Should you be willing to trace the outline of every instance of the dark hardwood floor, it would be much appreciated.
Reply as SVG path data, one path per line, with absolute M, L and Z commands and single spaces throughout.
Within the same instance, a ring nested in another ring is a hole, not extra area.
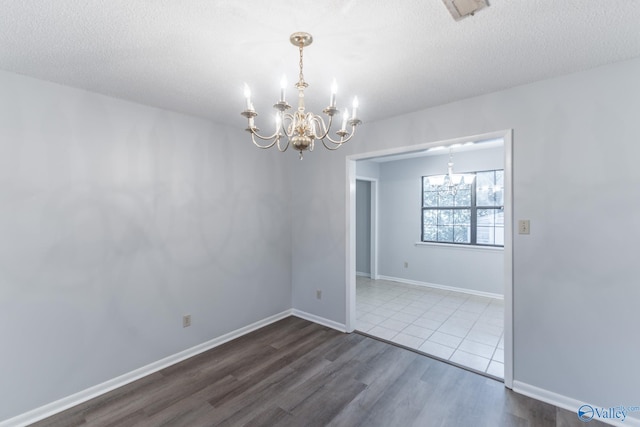
M 35 426 L 289 426 L 583 426 L 576 414 L 511 392 L 502 383 L 360 334 L 344 334 L 295 317 L 290 317 L 280 321 L 37 423 Z M 590 427 L 604 424 L 592 420 Z

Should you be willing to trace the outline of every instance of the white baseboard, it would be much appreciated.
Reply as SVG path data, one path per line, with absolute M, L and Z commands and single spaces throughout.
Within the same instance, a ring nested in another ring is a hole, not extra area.
M 362 272 L 356 272 L 356 276 L 365 277 L 370 278 L 371 276 L 371 274 L 370 273 Z
M 504 294 L 499 294 L 474 290 L 465 288 L 461 288 L 444 285 L 430 283 L 395 277 L 380 275 L 378 275 L 377 279 L 391 281 L 413 285 L 419 286 L 423 286 L 438 289 L 452 291 L 469 294 L 473 295 L 497 299 L 504 299 Z
M 577 410 L 583 405 L 588 404 L 594 407 L 602 407 L 591 403 L 581 401 L 543 389 L 515 380 L 513 382 L 513 391 L 531 398 L 542 401 L 575 413 L 577 419 Z M 593 420 L 599 421 L 616 426 L 628 426 L 640 427 L 640 419 L 636 418 L 640 413 L 628 414 L 624 421 L 612 419 L 594 417 Z M 588 427 L 588 420 L 584 425 Z
M 346 332 L 346 325 L 315 315 L 302 311 L 293 308 L 291 315 L 295 316 L 327 327 L 337 330 L 341 332 Z
M 289 309 L 213 339 L 150 364 L 87 389 L 48 404 L 17 416 L 0 422 L 0 427 L 23 427 L 41 420 L 125 385 L 182 361 L 218 346 L 282 319 L 294 315 L 311 321 L 315 320 L 294 313 L 295 310 Z
M 0 422 L 0 427 L 23 427 L 41 420 L 144 377 L 211 349 L 263 327 L 292 315 L 342 332 L 346 332 L 346 325 L 296 309 L 289 309 L 193 347 L 110 380 L 12 418 Z M 586 403 L 584 402 L 518 381 L 513 380 L 513 391 L 526 396 L 551 404 L 577 414 L 577 409 Z M 616 426 L 629 426 L 640 427 L 640 413 L 634 413 L 627 416 L 624 422 L 610 419 L 597 418 L 597 420 Z M 408 283 L 400 279 L 392 278 L 381 276 L 382 279 Z M 418 284 L 424 287 L 429 285 Z

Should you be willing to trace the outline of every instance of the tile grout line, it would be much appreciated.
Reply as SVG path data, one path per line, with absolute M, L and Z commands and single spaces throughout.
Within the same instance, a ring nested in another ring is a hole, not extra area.
M 460 347 L 465 341 L 467 342 L 489 346 L 488 344 L 470 339 L 468 337 L 474 327 L 476 327 L 482 316 L 486 314 L 492 305 L 491 301 L 479 312 L 460 310 L 468 302 L 473 300 L 471 296 L 465 296 L 462 302 L 454 307 L 445 305 L 442 307 L 454 311 L 447 315 L 445 319 L 439 322 L 438 327 L 426 338 L 418 337 L 408 333 L 404 334 L 418 339 L 422 341 L 419 347 L 429 342 L 447 347 L 453 350 L 452 354 L 447 360 L 451 361 L 451 357 L 458 351 L 462 351 L 476 357 L 488 360 L 487 367 L 482 371 L 487 373 L 492 362 L 501 363 L 494 359 L 496 353 L 499 349 L 500 340 L 504 333 L 502 332 L 496 344 L 491 346 L 493 349 L 492 354 L 489 358 L 460 349 Z M 421 292 L 421 290 L 395 285 L 397 284 L 386 286 L 379 289 L 384 289 L 385 297 L 380 305 L 376 306 L 369 299 L 365 304 L 376 307 L 367 313 L 375 314 L 376 308 L 381 308 L 398 314 L 411 305 L 402 303 L 394 300 L 400 299 L 413 301 L 417 298 L 423 303 L 422 296 L 438 297 L 437 301 L 430 304 L 429 308 L 425 310 L 421 309 L 422 313 L 418 318 L 410 322 L 394 319 L 390 316 L 376 314 L 385 319 L 376 324 L 370 330 L 376 327 L 385 329 L 393 333 L 389 340 L 391 341 L 404 331 L 409 326 L 414 326 L 429 330 L 431 328 L 426 328 L 415 324 L 415 321 L 421 318 L 427 313 L 440 304 L 446 297 L 451 296 L 452 292 L 448 291 L 446 293 L 434 292 Z M 462 312 L 473 314 L 475 318 L 469 327 L 463 327 L 466 331 L 465 335 L 461 337 L 439 330 L 448 320 L 455 320 L 454 315 Z M 435 332 L 454 337 L 461 340 L 455 347 L 452 347 L 429 340 Z M 407 325 L 400 331 L 383 326 L 382 323 L 388 320 L 393 320 Z M 389 303 L 392 303 L 404 306 L 403 309 L 389 308 L 384 306 Z M 370 285 L 365 285 L 369 290 L 373 289 L 371 293 L 375 293 L 375 288 Z M 414 295 L 416 292 L 422 294 L 421 296 Z

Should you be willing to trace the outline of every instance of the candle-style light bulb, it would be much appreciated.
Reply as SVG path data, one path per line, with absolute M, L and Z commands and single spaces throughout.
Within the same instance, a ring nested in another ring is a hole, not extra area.
M 251 95 L 251 92 L 249 87 L 245 82 L 244 87 L 244 95 L 246 99 L 246 102 L 247 110 L 252 110 L 252 104 L 250 99 Z
M 287 83 L 286 77 L 287 76 L 283 75 L 280 84 L 281 84 L 280 101 L 281 102 L 285 102 L 285 94 Z
M 335 78 L 334 78 L 332 83 L 331 90 L 330 107 L 335 107 L 336 105 L 337 84 L 337 83 Z
M 357 97 L 354 97 L 353 104 L 352 119 L 356 119 L 357 117 L 357 109 L 359 106 L 358 100 Z
M 349 112 L 348 109 L 345 108 L 343 115 L 343 118 L 341 130 L 346 130 L 346 127 L 349 116 Z

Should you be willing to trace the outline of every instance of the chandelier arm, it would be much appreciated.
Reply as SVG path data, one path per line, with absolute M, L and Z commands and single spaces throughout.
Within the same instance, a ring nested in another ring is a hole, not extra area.
M 295 118 L 293 114 L 288 113 L 283 115 L 282 123 L 282 127 L 284 134 L 287 138 L 291 138 L 294 135 L 295 131 L 295 122 L 296 122 Z M 287 121 L 286 125 L 285 126 L 285 121 Z
M 270 144 L 265 145 L 261 145 L 256 141 L 255 136 L 259 136 L 257 137 L 260 138 L 260 136 L 256 134 L 252 133 L 252 141 L 256 147 L 263 149 L 268 149 L 276 145 L 277 149 L 281 152 L 285 152 L 288 149 L 289 145 L 289 141 L 287 140 L 285 146 L 284 144 L 284 149 L 281 145 L 281 134 L 274 139 Z
M 322 141 L 327 140 L 338 147 L 349 141 L 352 138 L 353 134 L 348 135 L 350 136 L 344 136 L 339 139 L 341 140 L 336 140 L 332 139 L 328 134 Z
M 262 137 L 259 135 L 253 132 L 251 132 L 251 138 L 254 145 L 259 148 L 264 149 L 268 149 L 272 147 L 277 143 L 279 143 L 280 138 L 270 138 L 274 140 L 270 143 L 271 144 L 262 145 L 255 139 L 256 135 L 259 139 L 266 140 L 270 140 L 270 139 Z
M 327 137 L 332 125 L 333 116 L 329 116 L 329 120 L 328 124 L 325 124 L 324 119 L 319 116 L 315 115 L 314 114 L 313 119 L 317 124 L 321 131 L 321 135 L 314 135 L 316 139 L 324 140 Z
M 247 130 L 252 134 L 252 138 L 254 136 L 262 140 L 267 141 L 275 139 L 279 139 L 282 135 L 280 132 L 280 129 L 277 129 L 272 135 L 268 136 L 262 136 L 257 133 L 257 130 L 251 128 Z
M 286 145 L 285 143 L 284 148 L 282 148 L 280 143 L 281 141 L 281 139 L 279 138 L 276 140 L 277 144 L 277 149 L 281 152 L 285 152 L 288 148 L 290 144 L 288 138 L 286 141 Z
M 338 149 L 344 144 L 339 142 L 337 143 L 333 141 L 329 141 L 331 142 L 335 144 L 337 144 L 332 146 L 326 144 L 325 139 L 323 139 L 321 140 L 325 148 L 331 151 L 334 151 Z
M 342 136 L 341 136 L 340 140 L 335 140 L 333 139 L 328 135 L 322 140 L 326 139 L 330 141 L 331 143 L 335 144 L 339 147 L 343 145 L 345 143 L 352 139 L 356 132 L 356 126 L 352 125 L 351 133 L 350 134 L 346 133 Z

